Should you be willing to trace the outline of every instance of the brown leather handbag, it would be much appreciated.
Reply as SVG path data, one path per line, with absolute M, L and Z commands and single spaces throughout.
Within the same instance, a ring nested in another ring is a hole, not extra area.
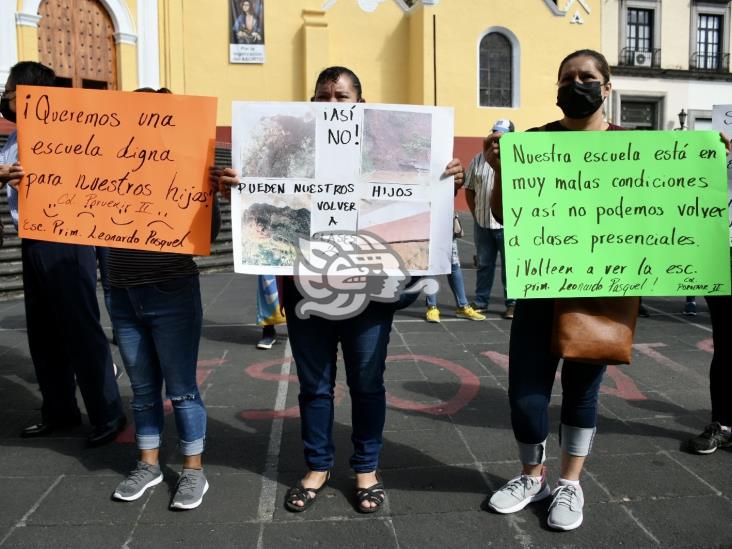
M 629 364 L 632 356 L 632 346 L 639 305 L 639 297 L 599 297 L 597 298 L 577 298 L 555 299 L 554 306 L 554 318 L 552 340 L 552 353 L 567 360 L 595 364 Z

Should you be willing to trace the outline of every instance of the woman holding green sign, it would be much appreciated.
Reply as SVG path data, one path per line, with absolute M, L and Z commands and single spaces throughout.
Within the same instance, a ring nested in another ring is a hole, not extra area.
M 511 330 L 509 357 L 509 397 L 512 425 L 523 467 L 520 475 L 510 480 L 492 495 L 487 505 L 497 513 L 512 513 L 522 509 L 532 502 L 554 496 L 549 508 L 548 525 L 557 530 L 571 530 L 579 527 L 583 519 L 583 492 L 579 481 L 584 462 L 590 451 L 596 427 L 598 393 L 606 366 L 564 360 L 561 377 L 563 395 L 561 412 L 560 443 L 562 449 L 560 479 L 552 492 L 549 488 L 544 464 L 546 443 L 549 431 L 548 407 L 559 359 L 551 351 L 554 310 L 554 299 L 519 299 L 516 303 L 514 319 Z M 611 92 L 609 65 L 603 55 L 593 50 L 581 50 L 568 55 L 559 65 L 557 103 L 564 115 L 562 119 L 528 131 L 612 131 L 623 129 L 606 121 L 602 105 Z M 497 218 L 502 217 L 501 174 L 499 142 L 500 134 L 494 133 L 486 139 L 485 158 L 496 171 L 491 210 Z

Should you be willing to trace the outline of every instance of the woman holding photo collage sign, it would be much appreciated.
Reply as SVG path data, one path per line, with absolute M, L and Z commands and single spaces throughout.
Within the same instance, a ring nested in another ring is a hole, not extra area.
M 307 473 L 286 495 L 284 507 L 293 512 L 302 512 L 310 507 L 329 480 L 335 452 L 332 434 L 334 411 L 334 390 L 336 375 L 337 347 L 340 342 L 352 404 L 352 438 L 354 449 L 350 464 L 356 475 L 356 496 L 358 512 L 372 513 L 381 509 L 385 500 L 384 487 L 377 472 L 383 440 L 386 406 L 384 374 L 388 342 L 395 310 L 408 304 L 403 298 L 394 303 L 370 302 L 365 310 L 353 317 L 334 320 L 313 316 L 301 320 L 295 311 L 302 298 L 292 276 L 283 279 L 283 299 L 292 354 L 296 364 L 300 390 L 299 399 L 302 435 Z M 311 101 L 321 102 L 364 103 L 359 78 L 346 67 L 331 67 L 321 71 Z M 222 169 L 212 168 L 212 178 L 223 192 L 239 182 L 236 173 L 232 168 Z M 463 184 L 463 167 L 455 158 L 447 166 L 442 177 L 454 176 L 456 187 Z M 411 295 L 413 301 L 418 297 L 416 293 Z

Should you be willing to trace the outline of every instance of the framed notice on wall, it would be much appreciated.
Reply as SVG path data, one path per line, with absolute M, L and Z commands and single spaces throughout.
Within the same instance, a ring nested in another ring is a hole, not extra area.
M 265 60 L 264 21 L 264 0 L 230 0 L 230 36 L 229 63 L 245 63 L 262 64 Z

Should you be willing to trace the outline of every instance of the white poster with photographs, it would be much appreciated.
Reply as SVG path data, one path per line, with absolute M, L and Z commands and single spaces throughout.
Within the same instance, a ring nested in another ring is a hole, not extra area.
M 264 9 L 264 0 L 230 0 L 230 15 L 229 22 L 230 34 L 229 63 L 236 63 L 263 64 L 265 60 Z
M 397 257 L 399 265 L 383 262 L 382 273 L 391 275 L 406 272 L 415 275 L 450 273 L 453 205 L 453 179 L 440 177 L 453 154 L 453 110 L 449 108 L 399 105 L 311 103 L 262 103 L 234 102 L 232 110 L 232 161 L 241 185 L 232 189 L 232 228 L 235 272 L 252 274 L 291 274 L 302 240 L 334 242 L 334 235 L 355 235 L 360 244 L 351 252 L 367 262 L 373 259 L 362 248 L 372 246 L 375 254 L 385 252 Z

